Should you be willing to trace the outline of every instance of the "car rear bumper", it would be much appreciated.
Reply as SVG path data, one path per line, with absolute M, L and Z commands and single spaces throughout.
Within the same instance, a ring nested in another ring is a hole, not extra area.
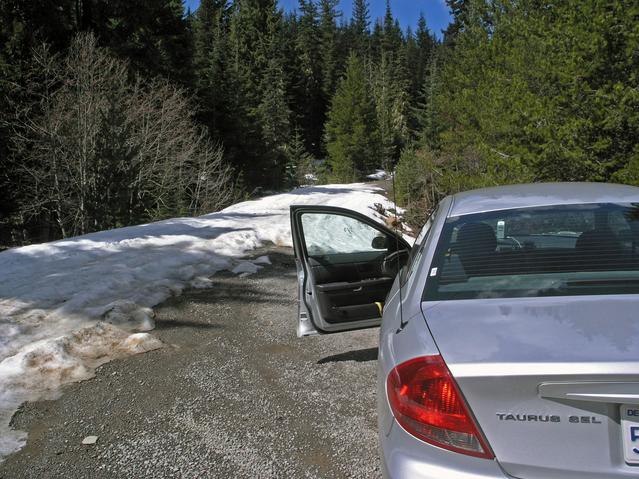
M 409 434 L 393 420 L 390 430 L 385 432 L 380 431 L 380 452 L 383 476 L 388 479 L 444 479 L 507 479 L 511 477 L 505 474 L 495 460 L 481 459 L 445 450 L 420 441 Z

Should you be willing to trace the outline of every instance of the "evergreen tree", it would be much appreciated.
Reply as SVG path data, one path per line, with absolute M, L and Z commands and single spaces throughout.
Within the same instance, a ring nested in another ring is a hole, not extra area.
M 434 64 L 437 54 L 436 50 L 437 44 L 436 40 L 427 27 L 425 17 L 421 13 L 414 37 L 408 30 L 406 35 L 405 54 L 408 76 L 408 94 L 411 101 L 408 123 L 413 138 L 420 138 L 424 129 L 425 117 L 432 118 L 432 86 L 434 82 L 430 77 L 435 69 Z
M 370 19 L 369 6 L 367 0 L 353 0 L 353 12 L 351 24 L 351 28 L 353 33 L 353 47 L 357 53 L 362 58 L 368 58 L 370 51 Z
M 380 144 L 381 166 L 387 169 L 391 169 L 398 159 L 401 150 L 408 139 L 408 125 L 410 77 L 408 72 L 414 68 L 413 59 L 419 57 L 415 42 L 411 42 L 412 36 L 409 29 L 409 36 L 405 42 L 397 22 L 393 17 L 388 0 L 383 24 L 378 22 L 374 35 L 379 34 L 374 58 L 375 62 L 371 68 L 370 80 L 374 94 L 377 125 Z
M 467 25 L 468 21 L 468 16 L 469 0 L 445 0 L 453 20 L 452 21 L 444 32 L 444 42 L 450 46 L 454 45 L 455 39 L 459 33 L 463 31 Z
M 339 76 L 338 55 L 338 44 L 336 20 L 338 16 L 336 9 L 339 0 L 320 0 L 320 9 L 321 49 L 322 85 L 322 90 L 326 102 L 333 96 Z
M 289 186 L 296 186 L 311 183 L 314 175 L 313 166 L 313 157 L 305 148 L 302 134 L 296 129 L 286 150 L 287 158 L 286 173 L 285 180 Z
M 287 143 L 289 113 L 286 96 L 288 89 L 284 76 L 281 46 L 284 40 L 282 36 L 282 14 L 276 9 L 276 0 L 238 0 L 234 5 L 230 25 L 230 59 L 229 66 L 232 92 L 231 107 L 234 136 L 226 138 L 226 146 L 231 148 L 231 154 L 243 173 L 246 181 L 252 186 L 276 186 L 283 159 L 281 148 Z
M 390 171 L 399 158 L 401 150 L 408 140 L 408 95 L 401 77 L 397 71 L 396 64 L 391 61 L 390 55 L 383 53 L 374 77 L 373 88 L 381 155 L 381 166 L 386 170 Z
M 436 41 L 427 26 L 426 20 L 423 14 L 420 14 L 414 39 L 415 45 L 415 54 L 411 56 L 410 61 L 413 68 L 411 83 L 411 97 L 417 98 L 420 90 L 426 79 L 430 63 L 434 54 L 434 50 L 436 45 Z
M 326 146 L 329 156 L 329 164 L 332 170 L 332 180 L 347 182 L 361 179 L 363 175 L 379 165 L 378 144 L 378 137 L 374 105 L 370 91 L 363 62 L 352 52 L 348 59 L 344 78 L 340 82 L 332 102 L 326 126 Z
M 373 31 L 371 35 L 370 46 L 371 44 L 371 57 L 376 60 L 380 58 L 382 50 L 384 34 L 383 29 L 383 23 L 379 18 L 374 24 Z
M 225 119 L 228 115 L 228 107 L 225 101 L 228 95 L 226 77 L 226 68 L 227 32 L 228 24 L 226 0 L 202 0 L 192 20 L 193 30 L 193 55 L 196 91 L 200 107 L 198 113 L 199 120 L 207 126 L 211 135 L 217 138 L 224 138 L 226 133 L 225 126 Z
M 436 107 L 437 82 L 440 78 L 439 71 L 439 58 L 434 51 L 428 66 L 428 71 L 425 77 L 418 100 L 412 109 L 411 124 L 413 130 L 413 134 L 416 138 L 419 146 L 426 150 L 431 151 L 437 149 L 440 143 L 438 143 L 440 130 Z
M 397 56 L 403 44 L 403 38 L 401 29 L 398 22 L 394 18 L 391 9 L 390 0 L 386 0 L 386 8 L 383 23 L 383 31 L 382 50 L 388 54 L 392 55 L 394 60 Z
M 416 98 L 419 94 L 421 85 L 420 81 L 423 82 L 420 61 L 421 53 L 411 28 L 409 26 L 406 30 L 405 39 L 405 43 L 403 47 L 404 51 L 403 55 L 406 60 L 405 68 L 408 73 L 409 87 L 409 92 L 412 98 Z
M 292 85 L 293 90 L 292 95 L 293 103 L 290 107 L 295 111 L 296 122 L 302 129 L 305 147 L 316 155 L 320 153 L 322 137 L 326 111 L 326 103 L 323 99 L 322 86 L 323 79 L 322 74 L 321 35 L 318 10 L 313 0 L 300 0 L 299 6 L 301 14 L 295 38 L 294 51 L 298 69 L 297 73 L 298 78 Z
M 287 160 L 285 150 L 290 138 L 290 112 L 287 102 L 287 87 L 285 80 L 283 66 L 283 59 L 278 49 L 281 44 L 281 12 L 276 12 L 274 4 L 267 18 L 267 34 L 265 40 L 265 55 L 267 63 L 260 85 L 261 100 L 257 108 L 257 116 L 261 124 L 261 134 L 265 149 L 265 155 L 267 160 L 265 176 L 270 175 L 267 184 L 279 187 L 284 179 Z
M 103 46 L 107 46 L 119 56 L 128 59 L 135 70 L 147 76 L 161 76 L 185 85 L 190 85 L 192 81 L 192 54 L 191 39 L 182 1 L 178 0 L 151 1 L 147 0 L 111 0 L 107 2 L 99 0 L 75 0 L 76 9 L 81 20 L 81 30 L 94 32 Z

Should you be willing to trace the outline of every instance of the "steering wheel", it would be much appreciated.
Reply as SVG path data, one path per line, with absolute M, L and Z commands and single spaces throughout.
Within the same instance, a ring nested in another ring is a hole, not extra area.
M 512 248 L 514 250 L 518 250 L 523 248 L 523 247 L 522 243 L 515 238 L 509 236 L 502 239 L 498 239 L 497 242 L 498 247 L 501 246 L 508 246 Z
M 399 272 L 402 267 L 406 264 L 409 254 L 409 250 L 403 249 L 387 254 L 383 259 L 381 267 L 381 271 L 384 276 L 395 277 Z

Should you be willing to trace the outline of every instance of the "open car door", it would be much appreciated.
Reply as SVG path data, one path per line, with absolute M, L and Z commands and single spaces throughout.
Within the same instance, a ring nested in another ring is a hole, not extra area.
M 316 334 L 330 333 L 376 326 L 380 324 L 383 304 L 398 271 L 406 261 L 410 247 L 400 235 L 362 214 L 343 208 L 323 206 L 291 206 L 291 225 L 298 277 L 298 292 L 299 308 L 297 333 L 299 337 Z

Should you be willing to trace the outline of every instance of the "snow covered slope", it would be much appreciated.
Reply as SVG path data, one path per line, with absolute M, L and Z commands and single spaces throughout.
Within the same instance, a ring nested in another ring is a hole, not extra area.
M 211 283 L 210 277 L 221 269 L 240 274 L 254 273 L 267 258 L 252 262 L 239 259 L 246 252 L 269 242 L 291 247 L 288 207 L 292 204 L 334 205 L 355 210 L 382 221 L 382 217 L 372 208 L 375 202 L 387 208 L 393 206 L 373 186 L 362 184 L 305 187 L 291 192 L 237 204 L 219 212 L 195 218 L 181 218 L 96 233 L 60 241 L 14 249 L 0 253 L 0 459 L 23 445 L 26 434 L 9 429 L 9 419 L 22 401 L 54 397 L 62 384 L 93 377 L 94 368 L 112 359 L 161 347 L 161 343 L 145 331 L 153 328 L 153 306 L 189 287 L 208 287 Z

